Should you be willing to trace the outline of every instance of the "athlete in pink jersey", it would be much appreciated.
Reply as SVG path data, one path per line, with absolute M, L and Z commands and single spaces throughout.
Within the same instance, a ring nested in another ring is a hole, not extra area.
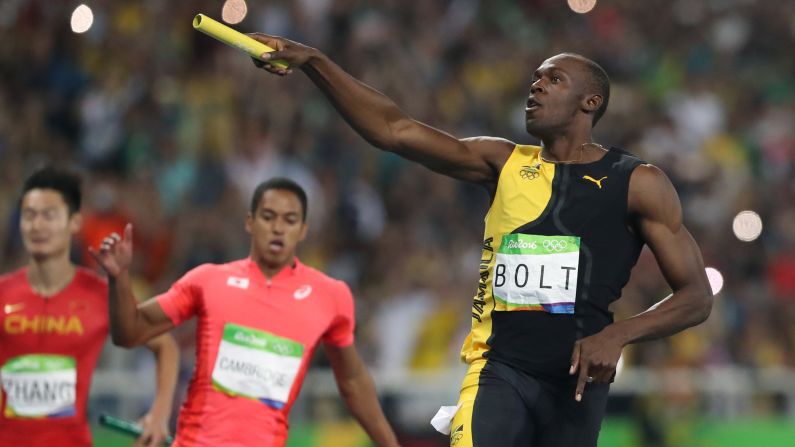
M 219 265 L 204 264 L 187 273 L 166 292 L 139 305 L 132 293 L 129 276 L 132 259 L 132 226 L 128 225 L 123 239 L 117 233 L 105 239 L 99 250 L 91 252 L 111 277 L 111 332 L 115 343 L 125 346 L 134 346 L 168 330 L 195 316 L 198 320 L 196 364 L 187 399 L 180 412 L 175 446 L 283 446 L 287 438 L 289 411 L 299 391 L 310 360 L 319 341 L 323 342 L 342 396 L 351 412 L 378 446 L 396 446 L 397 441 L 380 408 L 373 383 L 353 344 L 354 316 L 352 295 L 346 284 L 302 264 L 295 256 L 296 245 L 306 236 L 306 196 L 302 188 L 290 180 L 274 179 L 260 185 L 255 191 L 245 228 L 251 235 L 250 258 Z
M 2 405 L 0 409 L 0 446 L 91 446 L 91 438 L 86 409 L 92 374 L 108 333 L 107 281 L 89 270 L 75 266 L 69 259 L 72 235 L 80 228 L 80 179 L 72 174 L 49 167 L 32 174 L 25 183 L 20 203 L 20 226 L 23 242 L 30 259 L 27 266 L 0 277 L 0 304 L 2 311 L 0 326 L 0 376 L 2 380 Z M 137 445 L 161 445 L 167 435 L 178 366 L 178 350 L 172 338 L 166 335 L 150 341 L 147 345 L 156 355 L 158 392 L 151 409 L 142 422 L 145 430 Z

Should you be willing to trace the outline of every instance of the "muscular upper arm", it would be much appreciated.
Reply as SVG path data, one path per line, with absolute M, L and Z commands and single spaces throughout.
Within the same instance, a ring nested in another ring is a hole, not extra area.
M 699 247 L 683 224 L 682 210 L 678 195 L 670 181 L 662 171 L 653 165 L 641 165 L 633 172 L 630 180 L 628 205 L 630 213 L 634 215 L 637 229 L 652 251 L 667 282 L 674 292 L 687 287 L 711 297 L 711 292 L 705 273 L 703 262 Z
M 148 343 L 154 341 L 154 337 L 169 331 L 175 327 L 170 318 L 167 316 L 155 297 L 150 299 L 139 304 L 138 308 L 141 314 L 141 320 L 143 328 L 141 332 L 141 337 L 138 343 Z
M 393 140 L 386 149 L 413 161 L 419 162 L 433 171 L 458 179 L 478 183 L 485 186 L 496 185 L 500 170 L 512 152 L 515 144 L 507 140 L 493 137 L 481 137 L 458 139 L 447 133 L 406 117 L 390 125 L 390 130 Z

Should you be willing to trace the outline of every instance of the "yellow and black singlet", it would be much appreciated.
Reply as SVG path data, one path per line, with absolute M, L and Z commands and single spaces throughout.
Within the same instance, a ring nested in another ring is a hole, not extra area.
M 532 374 L 556 377 L 567 376 L 573 344 L 577 339 L 596 333 L 613 321 L 608 305 L 619 298 L 644 243 L 630 228 L 631 223 L 627 211 L 629 181 L 632 171 L 643 161 L 628 153 L 612 147 L 599 161 L 581 164 L 555 164 L 543 161 L 540 156 L 541 147 L 516 145 L 500 174 L 496 192 L 486 218 L 479 282 L 472 309 L 472 327 L 462 349 L 462 359 L 470 364 L 481 358 L 494 359 Z

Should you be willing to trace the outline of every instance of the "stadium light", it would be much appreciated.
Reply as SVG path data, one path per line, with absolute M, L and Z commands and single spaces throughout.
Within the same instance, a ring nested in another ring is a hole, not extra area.
M 721 291 L 723 287 L 724 281 L 723 275 L 716 269 L 708 266 L 705 270 L 713 295 L 717 295 Z
M 238 24 L 247 16 L 247 6 L 245 0 L 226 0 L 222 8 L 221 19 L 228 24 Z
M 72 13 L 70 22 L 71 30 L 75 33 L 84 33 L 90 29 L 93 24 L 94 18 L 93 13 L 90 7 L 84 4 L 79 4 Z
M 761 234 L 763 227 L 763 223 L 761 218 L 755 211 L 745 210 L 736 215 L 733 221 L 732 228 L 735 235 L 739 240 L 747 242 L 756 240 Z
M 597 0 L 568 0 L 568 5 L 571 9 L 573 11 L 577 13 L 584 14 L 589 12 L 596 6 Z

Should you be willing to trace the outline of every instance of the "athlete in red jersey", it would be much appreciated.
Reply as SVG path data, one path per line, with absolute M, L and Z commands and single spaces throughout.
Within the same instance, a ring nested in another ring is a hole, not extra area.
M 47 167 L 34 174 L 26 181 L 20 203 L 20 228 L 25 247 L 30 257 L 28 266 L 0 277 L 0 306 L 2 310 L 0 333 L 0 376 L 2 380 L 2 404 L 0 415 L 0 446 L 91 446 L 91 439 L 86 409 L 92 374 L 108 333 L 107 281 L 88 270 L 76 266 L 69 261 L 71 236 L 79 230 L 81 219 L 79 177 Z M 139 445 L 160 445 L 168 434 L 167 424 L 170 414 L 178 362 L 178 349 L 170 335 L 151 340 L 147 345 L 156 355 L 158 392 L 150 411 L 143 420 L 145 432 L 138 440 Z
M 274 179 L 260 185 L 254 194 L 245 227 L 251 235 L 250 258 L 220 265 L 202 265 L 189 272 L 166 292 L 139 305 L 132 293 L 129 272 L 132 261 L 132 227 L 128 224 L 123 240 L 117 233 L 105 239 L 98 252 L 91 251 L 111 277 L 111 332 L 115 343 L 125 346 L 134 346 L 197 316 L 197 359 L 188 397 L 180 413 L 175 446 L 283 446 L 287 438 L 287 415 L 298 393 L 310 359 L 319 341 L 323 342 L 342 396 L 350 410 L 378 446 L 396 446 L 397 441 L 380 408 L 372 380 L 353 345 L 354 313 L 351 293 L 345 284 L 300 263 L 295 256 L 296 245 L 306 236 L 306 196 L 302 188 L 290 180 Z

